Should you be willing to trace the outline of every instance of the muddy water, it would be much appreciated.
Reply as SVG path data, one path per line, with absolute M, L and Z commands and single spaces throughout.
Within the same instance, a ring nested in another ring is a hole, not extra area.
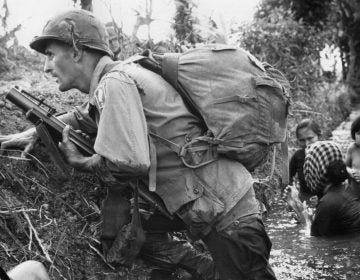
M 360 234 L 338 238 L 322 238 L 310 236 L 310 229 L 298 224 L 286 207 L 283 201 L 278 200 L 269 212 L 265 221 L 266 228 L 273 244 L 270 261 L 275 272 L 279 280 L 304 280 L 312 279 L 317 280 L 360 279 Z

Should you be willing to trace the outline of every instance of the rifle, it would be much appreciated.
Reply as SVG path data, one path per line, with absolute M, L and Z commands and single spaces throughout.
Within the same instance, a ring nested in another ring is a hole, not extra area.
M 56 109 L 44 102 L 46 100 L 37 98 L 29 93 L 16 87 L 14 87 L 7 93 L 6 98 L 18 107 L 25 112 L 26 118 L 35 125 L 38 135 L 44 143 L 50 155 L 61 172 L 64 178 L 69 178 L 70 174 L 67 166 L 63 160 L 55 142 L 61 141 L 62 137 L 62 132 L 66 124 L 58 118 L 56 116 Z M 70 141 L 74 143 L 84 155 L 90 156 L 96 153 L 93 148 L 94 142 L 71 128 L 70 130 L 69 137 Z M 144 186 L 139 186 L 138 190 L 140 198 L 141 197 L 166 217 L 172 219 L 173 217 L 166 209 L 162 200 L 157 195 L 146 190 Z M 117 178 L 116 173 L 113 177 Z

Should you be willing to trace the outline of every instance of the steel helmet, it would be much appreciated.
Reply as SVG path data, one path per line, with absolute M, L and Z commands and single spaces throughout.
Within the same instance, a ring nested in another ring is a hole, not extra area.
M 84 10 L 71 10 L 59 14 L 48 21 L 45 26 L 40 36 L 36 36 L 30 43 L 31 48 L 39 52 L 44 54 L 47 42 L 50 40 L 55 40 L 63 42 L 75 47 L 83 47 L 100 51 L 113 58 L 113 54 L 109 47 L 108 39 L 108 35 L 104 24 L 99 21 L 92 13 Z

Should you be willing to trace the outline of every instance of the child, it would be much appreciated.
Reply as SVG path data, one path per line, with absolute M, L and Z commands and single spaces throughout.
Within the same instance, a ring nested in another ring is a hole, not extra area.
M 289 167 L 290 186 L 294 183 L 295 176 L 297 175 L 298 180 L 300 189 L 299 190 L 299 197 L 301 201 L 307 200 L 314 195 L 308 187 L 307 188 L 306 182 L 304 177 L 303 168 L 305 157 L 305 148 L 309 145 L 318 141 L 321 136 L 321 131 L 319 125 L 314 121 L 310 119 L 304 119 L 296 126 L 296 135 L 298 144 L 300 147 L 300 149 L 296 151 L 290 160 Z
M 353 122 L 351 126 L 351 136 L 354 141 L 349 147 L 347 151 L 346 159 L 345 161 L 347 168 L 349 174 L 353 180 L 352 179 L 353 184 L 354 182 L 358 184 L 360 183 L 360 116 L 353 121 Z

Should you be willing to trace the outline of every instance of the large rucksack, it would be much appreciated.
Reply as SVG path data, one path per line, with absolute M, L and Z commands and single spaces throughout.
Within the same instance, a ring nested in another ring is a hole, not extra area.
M 230 46 L 214 44 L 202 46 L 183 53 L 167 53 L 158 55 L 147 52 L 142 57 L 130 59 L 161 75 L 178 90 L 193 113 L 202 119 L 208 130 L 207 134 L 192 140 L 179 150 L 176 146 L 174 148 L 187 166 L 195 168 L 216 160 L 218 154 L 222 154 L 239 161 L 250 171 L 263 162 L 273 144 L 280 143 L 286 141 L 287 122 L 289 99 L 289 84 L 283 74 L 269 65 L 262 63 L 253 56 L 242 49 Z M 171 142 L 166 139 L 162 139 L 164 144 L 172 147 Z M 199 153 L 204 154 L 199 158 Z M 162 138 L 154 134 L 156 138 Z

